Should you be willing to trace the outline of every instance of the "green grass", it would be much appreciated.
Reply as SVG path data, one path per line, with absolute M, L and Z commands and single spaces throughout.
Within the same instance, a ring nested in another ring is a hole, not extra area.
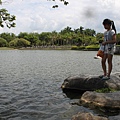
M 77 46 L 73 46 L 72 45 L 71 50 L 79 50 L 79 47 Z
M 110 88 L 104 88 L 96 90 L 96 92 L 101 93 L 108 93 L 117 91 L 117 90 Z
M 0 50 L 14 50 L 14 48 L 4 47 L 0 47 Z
M 100 46 L 98 45 L 89 45 L 84 48 L 87 50 L 98 50 Z
M 91 50 L 89 51 L 94 50 L 92 51 L 96 50 L 95 51 L 99 49 L 99 45 L 89 45 L 87 46 L 72 46 L 71 50 L 89 50 L 87 51 Z

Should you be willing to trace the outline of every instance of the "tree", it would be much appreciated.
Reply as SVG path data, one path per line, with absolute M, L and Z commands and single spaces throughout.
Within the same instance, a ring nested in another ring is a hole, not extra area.
M 84 29 L 83 31 L 84 27 L 80 26 L 80 33 L 83 34 L 83 33 Z
M 36 46 L 36 41 L 40 39 L 39 38 L 38 35 L 37 37 L 35 33 L 29 33 L 27 37 L 27 40 L 30 41 L 31 45 L 32 46 Z
M 89 29 L 85 29 L 84 32 L 85 35 L 91 36 L 95 36 L 96 34 L 95 30 Z
M 77 33 L 83 34 L 84 28 L 85 27 L 80 26 L 80 28 L 74 29 L 74 32 Z
M 120 44 L 120 33 L 118 33 L 117 36 L 117 42 L 119 46 Z
M 54 45 L 56 41 L 58 34 L 56 31 L 52 31 L 51 36 L 51 45 Z
M 37 40 L 36 42 L 36 46 L 41 46 L 42 44 L 41 40 Z
M 39 36 L 39 40 L 41 40 L 42 44 L 45 45 L 51 44 L 52 39 L 51 35 L 53 35 L 49 32 L 42 32 Z
M 26 32 L 21 32 L 18 34 L 18 38 L 23 38 L 28 40 L 28 33 Z
M 6 40 L 2 38 L 0 38 L 0 47 L 6 47 L 8 44 Z
M 15 24 L 14 20 L 16 20 L 16 17 L 14 15 L 10 15 L 6 9 L 0 9 L 0 26 L 3 27 L 6 25 L 8 28 L 15 27 L 16 24 Z M 0 4 L 2 4 L 2 0 L 0 0 Z
M 103 33 L 98 33 L 97 32 L 96 37 L 97 42 L 102 41 L 103 41 L 103 35 L 104 37 Z
M 10 48 L 11 47 L 25 47 L 30 46 L 30 42 L 22 38 L 18 39 L 20 38 L 17 38 L 13 40 L 9 43 Z
M 68 5 L 70 3 L 64 0 L 58 0 L 64 3 L 64 5 Z M 58 6 L 58 4 L 56 4 L 52 7 L 55 8 L 59 7 Z M 54 1 L 55 2 L 57 0 L 48 0 L 50 1 Z
M 60 34 L 65 34 L 66 33 L 73 32 L 72 28 L 68 26 L 67 27 L 62 30 L 61 30 Z
M 15 27 L 15 22 L 13 21 L 17 19 L 16 18 L 14 15 L 10 15 L 6 9 L 0 9 L 0 26 L 3 27 L 6 25 L 8 28 Z
M 16 35 L 13 33 L 2 33 L 1 32 L 0 37 L 5 39 L 8 43 L 12 40 L 16 38 Z
M 0 26 L 3 27 L 6 25 L 8 28 L 15 27 L 15 25 L 16 25 L 14 21 L 16 20 L 16 17 L 14 15 L 10 15 L 6 9 L 0 9 Z M 64 3 L 64 5 L 68 5 L 70 3 L 65 0 L 58 0 Z M 58 7 L 57 3 L 56 5 L 53 5 L 53 8 L 57 8 Z M 0 4 L 2 4 L 2 0 L 0 0 Z M 50 1 L 54 1 L 54 2 L 57 0 L 48 0 Z

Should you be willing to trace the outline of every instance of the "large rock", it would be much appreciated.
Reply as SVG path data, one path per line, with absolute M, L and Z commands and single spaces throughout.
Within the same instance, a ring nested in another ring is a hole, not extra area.
M 68 77 L 68 78 L 64 80 L 64 82 L 61 87 L 63 90 L 66 89 L 74 89 L 82 91 L 93 91 L 97 89 L 106 88 L 111 88 L 116 90 L 120 90 L 120 73 L 114 73 L 116 74 L 112 74 L 110 79 L 106 81 L 99 78 L 99 76 L 86 75 L 82 75 L 78 76 Z
M 79 112 L 78 114 L 74 115 L 73 116 L 71 120 L 120 120 L 120 115 L 115 116 L 111 116 L 107 118 L 105 117 L 93 115 L 92 113 L 84 112 Z
M 91 107 L 91 105 L 104 108 L 110 110 L 119 110 L 120 112 L 120 91 L 109 93 L 100 93 L 87 91 L 87 92 L 84 93 L 81 98 L 80 101 L 83 105 L 90 105 Z
M 107 118 L 98 116 L 94 116 L 94 115 L 90 113 L 86 113 L 80 112 L 78 114 L 73 116 L 72 119 L 73 120 L 109 120 Z
M 120 120 L 120 115 L 116 115 L 118 116 L 111 116 L 110 115 L 109 120 Z
M 68 78 L 64 80 L 64 82 L 61 87 L 63 90 L 74 91 L 72 90 L 82 91 L 83 94 L 80 97 L 80 104 L 84 106 L 84 105 L 86 106 L 95 108 L 96 107 L 97 109 L 100 108 L 100 110 L 114 114 L 116 114 L 119 116 L 113 116 L 109 118 L 105 118 L 97 116 L 95 116 L 90 113 L 84 114 L 86 113 L 80 113 L 77 115 L 73 116 L 72 120 L 86 120 L 87 117 L 87 120 L 120 120 L 120 90 L 120 73 L 115 73 L 113 74 L 112 74 L 110 79 L 105 81 L 105 80 L 100 79 L 99 76 L 86 75 L 82 75 L 78 76 L 68 77 Z M 108 88 L 112 89 L 117 90 L 116 92 L 108 93 L 98 93 L 94 91 L 98 89 L 103 89 L 101 88 Z M 66 94 L 69 96 L 70 96 L 70 94 Z
M 116 54 L 120 55 L 120 46 L 116 46 L 115 53 Z

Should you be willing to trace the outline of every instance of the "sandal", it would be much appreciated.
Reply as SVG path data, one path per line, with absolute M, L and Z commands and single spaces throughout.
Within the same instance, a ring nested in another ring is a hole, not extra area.
M 109 80 L 111 78 L 107 76 L 105 76 L 101 79 L 104 80 Z
M 96 56 L 95 55 L 94 59 L 100 59 L 102 57 Z
M 105 77 L 105 75 L 100 75 L 99 78 L 101 78 Z

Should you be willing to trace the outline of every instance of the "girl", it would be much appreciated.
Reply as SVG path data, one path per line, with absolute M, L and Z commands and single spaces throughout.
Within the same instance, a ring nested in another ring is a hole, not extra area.
M 102 68 L 104 73 L 105 74 L 99 77 L 103 79 L 103 80 L 107 80 L 110 79 L 110 75 L 112 70 L 112 60 L 114 52 L 114 45 L 116 42 L 116 29 L 114 23 L 114 22 L 109 19 L 105 19 L 103 22 L 103 25 L 106 30 L 104 34 L 104 42 L 102 42 L 102 44 L 104 47 L 104 56 L 102 58 L 102 62 L 101 60 Z M 108 72 L 107 74 L 106 65 L 106 59 L 108 63 Z

